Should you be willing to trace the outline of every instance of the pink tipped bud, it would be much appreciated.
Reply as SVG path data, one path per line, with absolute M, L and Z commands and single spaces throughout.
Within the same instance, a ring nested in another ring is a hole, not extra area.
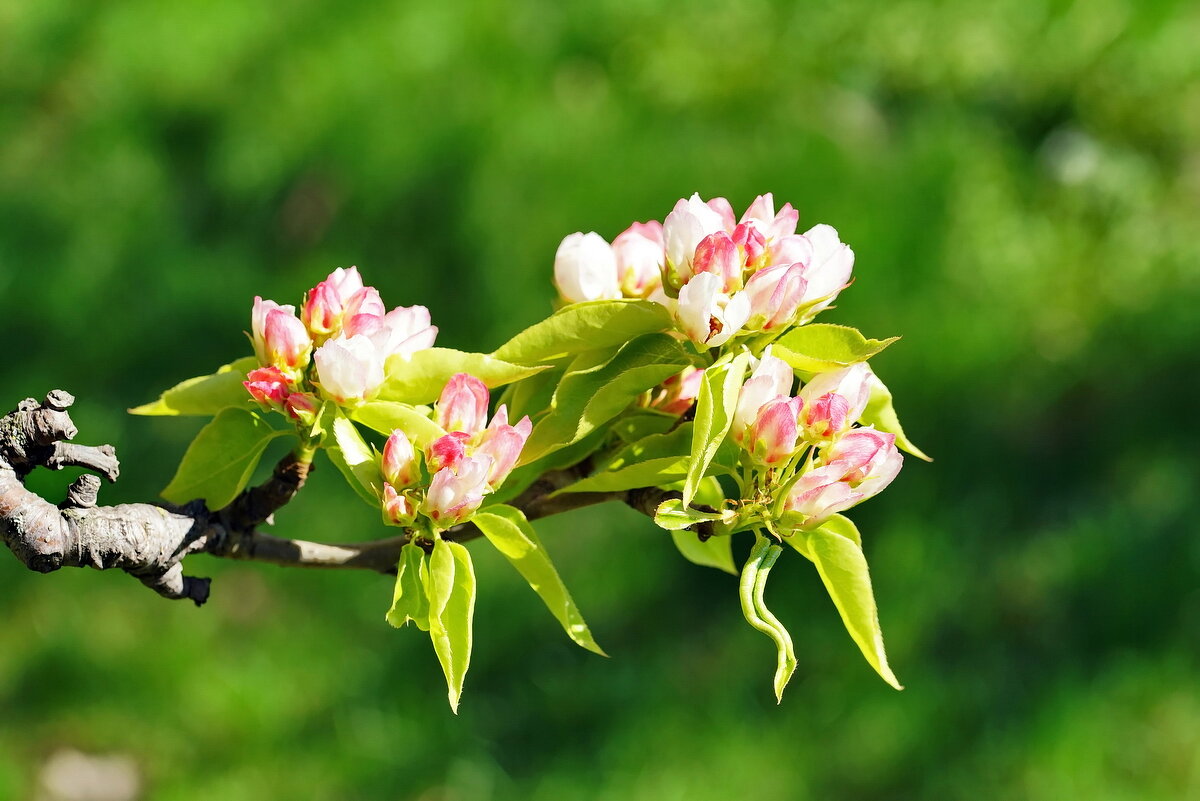
M 646 297 L 660 284 L 665 255 L 662 227 L 660 223 L 654 221 L 646 223 L 634 223 L 614 239 L 612 247 L 616 259 L 621 291 L 627 297 Z
M 484 454 L 479 456 L 463 458 L 456 468 L 446 467 L 436 472 L 428 488 L 423 509 L 438 528 L 445 529 L 464 521 L 477 510 L 489 488 L 487 479 L 492 467 L 492 459 Z
M 395 487 L 404 488 L 412 485 L 418 479 L 418 468 L 416 454 L 412 445 L 408 438 L 402 430 L 395 429 L 385 443 L 382 455 L 381 470 L 385 481 Z
M 314 339 L 324 339 L 336 333 L 341 323 L 343 310 L 341 301 L 334 286 L 328 280 L 320 283 L 307 294 L 302 311 L 302 320 Z
M 727 233 L 718 232 L 705 237 L 697 246 L 693 260 L 693 269 L 696 274 L 711 273 L 722 279 L 724 292 L 732 292 L 742 287 L 742 260 L 737 246 Z
M 729 296 L 722 291 L 722 279 L 716 275 L 706 272 L 695 275 L 679 292 L 678 302 L 675 306 L 675 316 L 681 328 L 693 342 L 711 347 L 718 347 L 740 332 L 750 315 L 750 301 L 745 292 L 739 292 Z
M 466 373 L 459 373 L 452 376 L 444 388 L 435 408 L 435 420 L 445 431 L 461 431 L 471 435 L 483 430 L 487 422 L 489 395 L 486 385 L 479 379 Z
M 736 217 L 729 201 L 723 197 L 717 197 L 707 201 L 706 205 L 715 212 L 720 218 L 723 229 L 727 232 L 732 232 L 736 224 Z
M 834 514 L 849 508 L 865 498 L 842 479 L 844 471 L 837 465 L 829 465 L 808 471 L 797 480 L 790 490 L 785 503 L 784 523 L 794 528 L 815 528 Z
M 769 467 L 777 466 L 787 461 L 795 451 L 799 432 L 797 421 L 803 402 L 800 398 L 789 398 L 780 395 L 763 406 L 748 431 L 748 447 L 752 457 L 757 463 Z
M 398 307 L 387 313 L 383 320 L 384 333 L 372 335 L 378 350 L 385 355 L 401 354 L 406 357 L 417 351 L 433 347 L 439 328 L 432 326 L 428 309 L 423 306 L 415 305 L 411 307 Z
M 297 374 L 307 363 L 313 345 L 304 325 L 295 315 L 295 308 L 291 306 L 281 306 L 271 301 L 256 297 L 252 314 L 252 340 L 259 363 L 264 366 L 273 365 Z
M 803 276 L 803 266 L 798 264 L 788 265 L 781 264 L 761 270 L 753 275 L 746 284 L 746 294 L 750 297 L 751 315 L 748 326 L 755 330 L 771 331 L 793 322 L 805 293 L 807 284 Z
M 426 449 L 426 463 L 430 473 L 434 473 L 445 467 L 456 468 L 467 453 L 467 445 L 470 435 L 465 432 L 455 431 L 438 438 L 429 444 Z
M 809 318 L 830 305 L 849 283 L 854 261 L 854 253 L 849 247 L 841 242 L 837 230 L 824 224 L 815 226 L 805 233 L 804 237 L 812 246 L 812 255 L 805 272 L 807 286 L 803 302 L 808 308 L 805 317 Z
M 364 314 L 382 318 L 386 314 L 386 309 L 377 290 L 373 287 L 363 287 L 355 292 L 344 304 L 344 316 L 349 319 L 357 315 Z
M 756 270 L 766 265 L 766 257 L 768 253 L 765 237 L 753 223 L 743 222 L 736 227 L 730 237 L 738 249 L 741 263 L 745 265 L 747 269 Z
M 721 211 L 714 210 L 711 203 L 706 203 L 695 193 L 690 199 L 678 201 L 663 223 L 663 233 L 666 261 L 664 269 L 664 284 L 673 292 L 686 284 L 693 274 L 693 260 L 697 246 L 707 236 L 714 233 L 733 231 L 732 211 L 727 222 Z
M 573 233 L 564 238 L 556 251 L 554 266 L 555 284 L 563 298 L 570 303 L 604 299 L 616 299 L 621 297 L 617 261 L 612 248 L 598 233 Z
M 859 419 L 869 400 L 872 387 L 876 379 L 866 363 L 858 363 L 839 370 L 818 374 L 800 390 L 800 395 L 805 401 L 805 408 L 801 418 L 806 433 L 811 439 L 826 440 L 836 438 Z
M 682 415 L 693 406 L 703 380 L 704 370 L 688 366 L 680 374 L 670 377 L 656 390 L 652 393 L 647 405 L 669 414 Z
M 285 405 L 285 410 L 289 416 L 305 425 L 312 425 L 315 421 L 318 407 L 317 400 L 314 396 L 308 393 L 293 393 L 286 398 Z
M 488 477 L 488 483 L 493 488 L 498 488 L 516 465 L 522 450 L 532 430 L 532 424 L 529 417 L 525 415 L 515 426 L 507 425 L 507 408 L 502 404 L 491 423 L 485 431 L 477 453 L 490 457 L 493 461 Z
M 799 214 L 790 204 L 786 204 L 780 209 L 779 214 L 775 214 L 773 196 L 770 192 L 756 198 L 741 218 L 741 222 L 752 222 L 764 232 L 768 240 L 774 241 L 786 236 L 795 235 Z
M 878 431 L 873 427 L 851 429 L 830 446 L 823 455 L 823 461 L 828 465 L 838 464 L 845 472 L 843 480 L 866 497 L 876 494 L 888 486 L 900 471 L 903 460 L 895 445 L 895 435 Z
M 346 268 L 337 268 L 329 275 L 324 283 L 328 283 L 335 293 L 340 305 L 344 307 L 353 295 L 363 288 L 364 284 L 356 267 Z
M 383 509 L 385 522 L 400 526 L 407 526 L 412 524 L 416 515 L 416 509 L 407 495 L 399 493 L 390 483 L 384 483 Z
M 740 393 L 731 428 L 731 434 L 737 444 L 742 444 L 746 437 L 748 428 L 755 422 L 761 409 L 774 398 L 790 395 L 794 378 L 792 368 L 786 363 L 770 354 L 770 345 L 755 367 L 750 379 L 745 382 Z
M 279 368 L 271 366 L 254 369 L 247 374 L 247 379 L 243 384 L 255 401 L 269 408 L 280 409 L 287 399 L 290 387 L 288 379 Z

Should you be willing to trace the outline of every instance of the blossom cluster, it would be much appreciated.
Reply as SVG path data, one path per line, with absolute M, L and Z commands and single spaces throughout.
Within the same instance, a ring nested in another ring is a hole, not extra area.
M 739 219 L 725 197 L 705 201 L 697 194 L 679 201 L 663 222 L 635 223 L 609 243 L 596 233 L 573 233 L 564 239 L 557 250 L 554 268 L 556 287 L 567 302 L 633 297 L 650 299 L 669 308 L 681 332 L 698 345 L 718 348 L 738 336 L 778 331 L 790 325 L 806 322 L 831 304 L 850 279 L 855 255 L 831 226 L 819 224 L 797 235 L 798 213 L 789 203 L 776 212 L 771 193 L 758 196 Z
M 445 386 L 434 408 L 434 420 L 446 433 L 430 442 L 422 453 L 416 449 L 404 431 L 397 429 L 392 432 L 384 446 L 381 463 L 385 523 L 412 528 L 421 514 L 429 521 L 418 526 L 442 530 L 467 520 L 479 507 L 485 496 L 499 487 L 515 466 L 532 429 L 530 418 L 526 415 L 515 426 L 509 424 L 506 405 L 501 404 L 488 423 L 489 391 L 482 381 L 465 373 L 457 373 Z
M 426 306 L 397 307 L 388 312 L 376 288 L 364 285 L 356 267 L 339 268 L 307 293 L 299 316 L 295 307 L 256 297 L 251 318 L 251 338 L 260 367 L 250 372 L 244 384 L 253 398 L 265 407 L 284 412 L 296 420 L 310 421 L 322 398 L 350 407 L 370 398 L 384 381 L 384 365 L 390 355 L 406 356 L 433 345 L 438 329 L 432 325 Z

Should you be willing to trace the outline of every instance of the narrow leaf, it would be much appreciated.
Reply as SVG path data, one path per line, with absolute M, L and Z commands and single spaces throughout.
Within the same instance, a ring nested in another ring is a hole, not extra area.
M 430 605 L 427 591 L 428 577 L 428 569 L 426 555 L 422 549 L 410 542 L 402 546 L 392 606 L 386 616 L 387 622 L 398 629 L 411 621 L 422 631 L 430 631 L 429 613 Z
M 814 373 L 840 369 L 854 363 L 865 361 L 883 350 L 900 337 L 893 337 L 885 340 L 867 339 L 857 329 L 833 324 L 815 323 L 794 328 L 774 342 L 773 353 L 796 369 Z
M 447 682 L 449 703 L 456 715 L 466 673 L 469 667 L 473 636 L 473 616 L 476 592 L 476 581 L 469 552 L 463 545 L 438 539 L 435 543 L 433 552 L 429 559 L 428 581 L 429 611 L 429 633 Z
M 606 655 L 596 643 L 589 629 L 534 530 L 520 510 L 504 505 L 497 505 L 475 515 L 473 521 L 489 540 L 513 565 L 540 597 L 571 639 L 583 648 L 601 655 Z
M 468 373 L 478 378 L 490 388 L 501 386 L 536 374 L 544 368 L 517 365 L 485 354 L 464 352 L 445 348 L 429 348 L 406 356 L 398 354 L 388 358 L 385 368 L 386 379 L 379 389 L 378 399 L 419 405 L 435 401 L 440 395 L 446 383 L 455 373 Z
M 248 372 L 258 367 L 257 358 L 249 356 L 220 367 L 214 374 L 188 379 L 167 390 L 155 401 L 130 409 L 131 414 L 152 416 L 173 415 L 184 415 L 201 416 L 214 415 L 228 407 L 249 407 L 252 399 L 243 384 Z
M 228 505 L 248 483 L 266 447 L 275 438 L 294 436 L 292 432 L 274 430 L 258 416 L 245 409 L 230 408 L 222 411 L 199 432 L 186 451 L 175 475 L 161 494 L 168 502 L 179 504 L 198 498 L 203 499 L 212 510 L 221 509 Z
M 673 324 L 668 311 L 660 304 L 643 300 L 607 300 L 571 304 L 561 309 L 547 319 L 524 330 L 494 352 L 497 358 L 520 364 L 538 364 L 585 351 L 616 346 L 645 334 L 670 330 Z
M 888 664 L 867 564 L 860 546 L 851 538 L 827 524 L 808 532 L 797 532 L 794 536 L 805 536 L 809 558 L 813 561 L 848 631 L 869 663 L 887 683 L 897 689 L 903 689 Z
M 933 460 L 906 437 L 893 405 L 893 397 L 890 391 L 876 376 L 868 403 L 860 419 L 864 425 L 873 425 L 876 429 L 895 435 L 897 447 L 925 461 Z
M 716 365 L 706 370 L 701 383 L 697 399 L 691 448 L 692 456 L 683 490 L 683 505 L 690 505 L 700 484 L 730 427 L 736 407 L 749 356 L 743 352 L 726 365 Z

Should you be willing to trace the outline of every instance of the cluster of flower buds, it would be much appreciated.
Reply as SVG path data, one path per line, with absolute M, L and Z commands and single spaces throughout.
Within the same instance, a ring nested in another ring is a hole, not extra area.
M 793 382 L 792 367 L 770 354 L 769 347 L 743 386 L 731 428 L 731 437 L 745 450 L 754 466 L 764 470 L 784 466 L 811 447 L 819 449 L 804 471 L 788 488 L 782 522 L 796 529 L 817 526 L 836 513 L 844 510 L 882 491 L 899 472 L 903 460 L 896 447 L 894 434 L 877 431 L 872 427 L 854 427 L 865 408 L 876 379 L 865 362 L 814 376 L 795 397 L 790 395 Z
M 443 530 L 466 520 L 478 509 L 485 496 L 499 487 L 512 471 L 531 432 L 532 424 L 526 415 L 515 426 L 509 424 L 506 406 L 502 404 L 488 423 L 489 391 L 481 380 L 460 372 L 449 380 L 434 408 L 434 420 L 446 433 L 429 443 L 422 454 L 418 453 L 402 430 L 394 430 L 385 444 L 381 464 L 384 486 L 383 508 L 385 520 L 393 525 L 412 526 L 420 513 L 428 518 L 433 528 Z
M 294 307 L 256 297 L 252 313 L 251 337 L 260 367 L 247 375 L 246 388 L 257 401 L 270 408 L 284 411 L 303 421 L 317 408 L 316 395 L 343 405 L 353 405 L 370 397 L 384 381 L 384 363 L 393 354 L 407 355 L 432 346 L 438 329 L 430 324 L 429 310 L 422 306 L 398 307 L 388 312 L 375 288 L 364 285 L 356 268 L 337 269 L 307 294 L 299 317 Z
M 849 282 L 854 259 L 853 251 L 840 241 L 837 230 L 821 224 L 797 235 L 798 212 L 787 203 L 776 213 L 771 193 L 757 197 L 739 220 L 725 197 L 704 201 L 697 195 L 679 201 L 663 222 L 636 223 L 616 238 L 611 246 L 597 233 L 574 233 L 564 239 L 555 257 L 555 282 L 563 298 L 569 302 L 628 297 L 648 298 L 671 308 L 681 331 L 699 345 L 717 348 L 739 335 L 773 331 L 810 319 L 829 305 Z

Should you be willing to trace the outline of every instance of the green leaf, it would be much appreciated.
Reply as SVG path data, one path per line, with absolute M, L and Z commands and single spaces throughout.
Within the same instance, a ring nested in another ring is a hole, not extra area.
M 763 536 L 759 536 L 744 566 L 739 584 L 739 594 L 744 617 L 756 629 L 768 635 L 777 646 L 777 668 L 774 679 L 774 689 L 779 703 L 782 699 L 782 694 L 795 669 L 797 663 L 791 638 L 785 627 L 765 606 L 764 595 L 767 577 L 782 549 Z
M 649 300 L 604 300 L 570 304 L 543 321 L 524 330 L 494 352 L 497 358 L 520 364 L 539 364 L 568 355 L 616 346 L 645 334 L 670 330 L 674 327 L 669 312 L 661 305 L 650 301 Z
M 862 545 L 861 536 L 857 527 L 849 518 L 839 514 L 835 514 L 819 527 L 829 532 L 837 534 L 851 541 L 861 549 Z
M 244 409 L 229 408 L 222 411 L 199 432 L 186 451 L 175 475 L 161 494 L 168 501 L 178 505 L 199 497 L 213 510 L 224 508 L 246 487 L 267 445 L 276 438 L 294 436 L 294 432 L 274 430 L 256 414 Z
M 671 531 L 676 531 L 688 528 L 698 523 L 708 521 L 725 521 L 733 516 L 731 511 L 721 512 L 706 512 L 684 506 L 681 500 L 677 498 L 669 498 L 661 503 L 657 509 L 653 521 L 661 528 Z
M 390 401 L 372 401 L 364 404 L 351 412 L 351 419 L 364 425 L 373 430 L 389 436 L 396 429 L 402 430 L 417 449 L 424 449 L 429 443 L 447 433 L 428 417 L 428 412 L 407 404 Z
M 741 353 L 728 364 L 712 366 L 705 371 L 698 393 L 691 448 L 692 457 L 683 489 L 683 504 L 689 506 L 719 447 L 724 440 L 732 421 L 749 357 L 747 353 Z
M 214 374 L 188 379 L 167 390 L 156 401 L 127 410 L 132 414 L 152 416 L 171 415 L 184 415 L 201 416 L 214 415 L 228 407 L 248 407 L 252 400 L 243 383 L 248 372 L 258 367 L 257 358 L 249 356 L 220 367 Z
M 677 481 L 686 475 L 690 458 L 689 453 L 692 423 L 685 423 L 673 431 L 662 434 L 653 434 L 627 446 L 619 451 L 591 476 L 583 479 L 558 491 L 562 493 L 583 492 L 612 492 L 644 487 L 656 486 Z
M 437 539 L 428 566 L 429 631 L 432 642 L 447 681 L 449 703 L 456 714 L 471 654 L 473 634 L 473 616 L 476 592 L 476 581 L 469 552 L 462 544 Z
M 737 576 L 731 548 L 732 536 L 717 536 L 701 541 L 694 532 L 683 530 L 675 530 L 670 532 L 674 543 L 682 555 L 689 561 L 702 566 L 712 567 Z
M 907 438 L 899 421 L 893 405 L 893 396 L 877 375 L 868 402 L 860 419 L 862 425 L 872 425 L 878 430 L 895 435 L 897 447 L 925 461 L 933 460 Z
M 513 565 L 540 597 L 571 639 L 582 647 L 600 655 L 606 655 L 596 642 L 535 532 L 521 511 L 509 506 L 497 505 L 475 515 L 472 520 L 488 539 Z
M 612 431 L 623 441 L 627 443 L 633 443 L 655 434 L 667 433 L 678 423 L 679 417 L 652 409 L 638 408 L 623 416 L 613 424 Z
M 885 340 L 867 339 L 857 329 L 833 324 L 814 323 L 796 327 L 774 342 L 772 353 L 796 369 L 814 373 L 836 370 L 858 362 L 862 362 L 879 353 L 900 337 L 893 337 Z
M 411 621 L 422 631 L 430 631 L 429 613 L 430 605 L 427 588 L 428 582 L 428 567 L 426 555 L 422 549 L 410 542 L 402 546 L 392 606 L 386 616 L 387 622 L 398 629 Z
M 556 387 L 567 365 L 551 366 L 537 374 L 508 385 L 504 390 L 498 402 L 507 405 L 510 421 L 516 421 L 526 414 L 535 420 L 545 413 L 550 405 Z
M 689 361 L 678 340 L 664 334 L 650 334 L 627 343 L 614 354 L 604 351 L 584 353 L 575 359 L 563 377 L 555 393 L 550 413 L 537 423 L 522 455 L 522 462 L 527 463 L 580 440 L 625 410 L 640 394 L 679 372 Z
M 807 553 L 798 547 L 814 564 L 850 635 L 858 645 L 865 658 L 884 680 L 896 689 L 903 689 L 888 665 L 866 560 L 859 544 L 851 537 L 846 536 L 843 523 L 831 525 L 827 523 L 811 531 L 795 533 L 789 540 L 804 536 Z
M 378 399 L 419 405 L 435 401 L 440 395 L 446 383 L 455 373 L 468 373 L 483 381 L 490 389 L 535 375 L 545 368 L 516 365 L 485 354 L 464 352 L 445 348 L 430 348 L 413 353 L 406 358 L 402 353 L 388 357 L 385 368 L 386 379 L 379 389 Z
M 378 457 L 374 450 L 364 439 L 352 422 L 339 409 L 334 411 L 330 431 L 333 441 L 325 440 L 322 445 L 331 461 L 339 470 L 356 493 L 367 503 L 378 509 L 382 495 L 382 479 Z

